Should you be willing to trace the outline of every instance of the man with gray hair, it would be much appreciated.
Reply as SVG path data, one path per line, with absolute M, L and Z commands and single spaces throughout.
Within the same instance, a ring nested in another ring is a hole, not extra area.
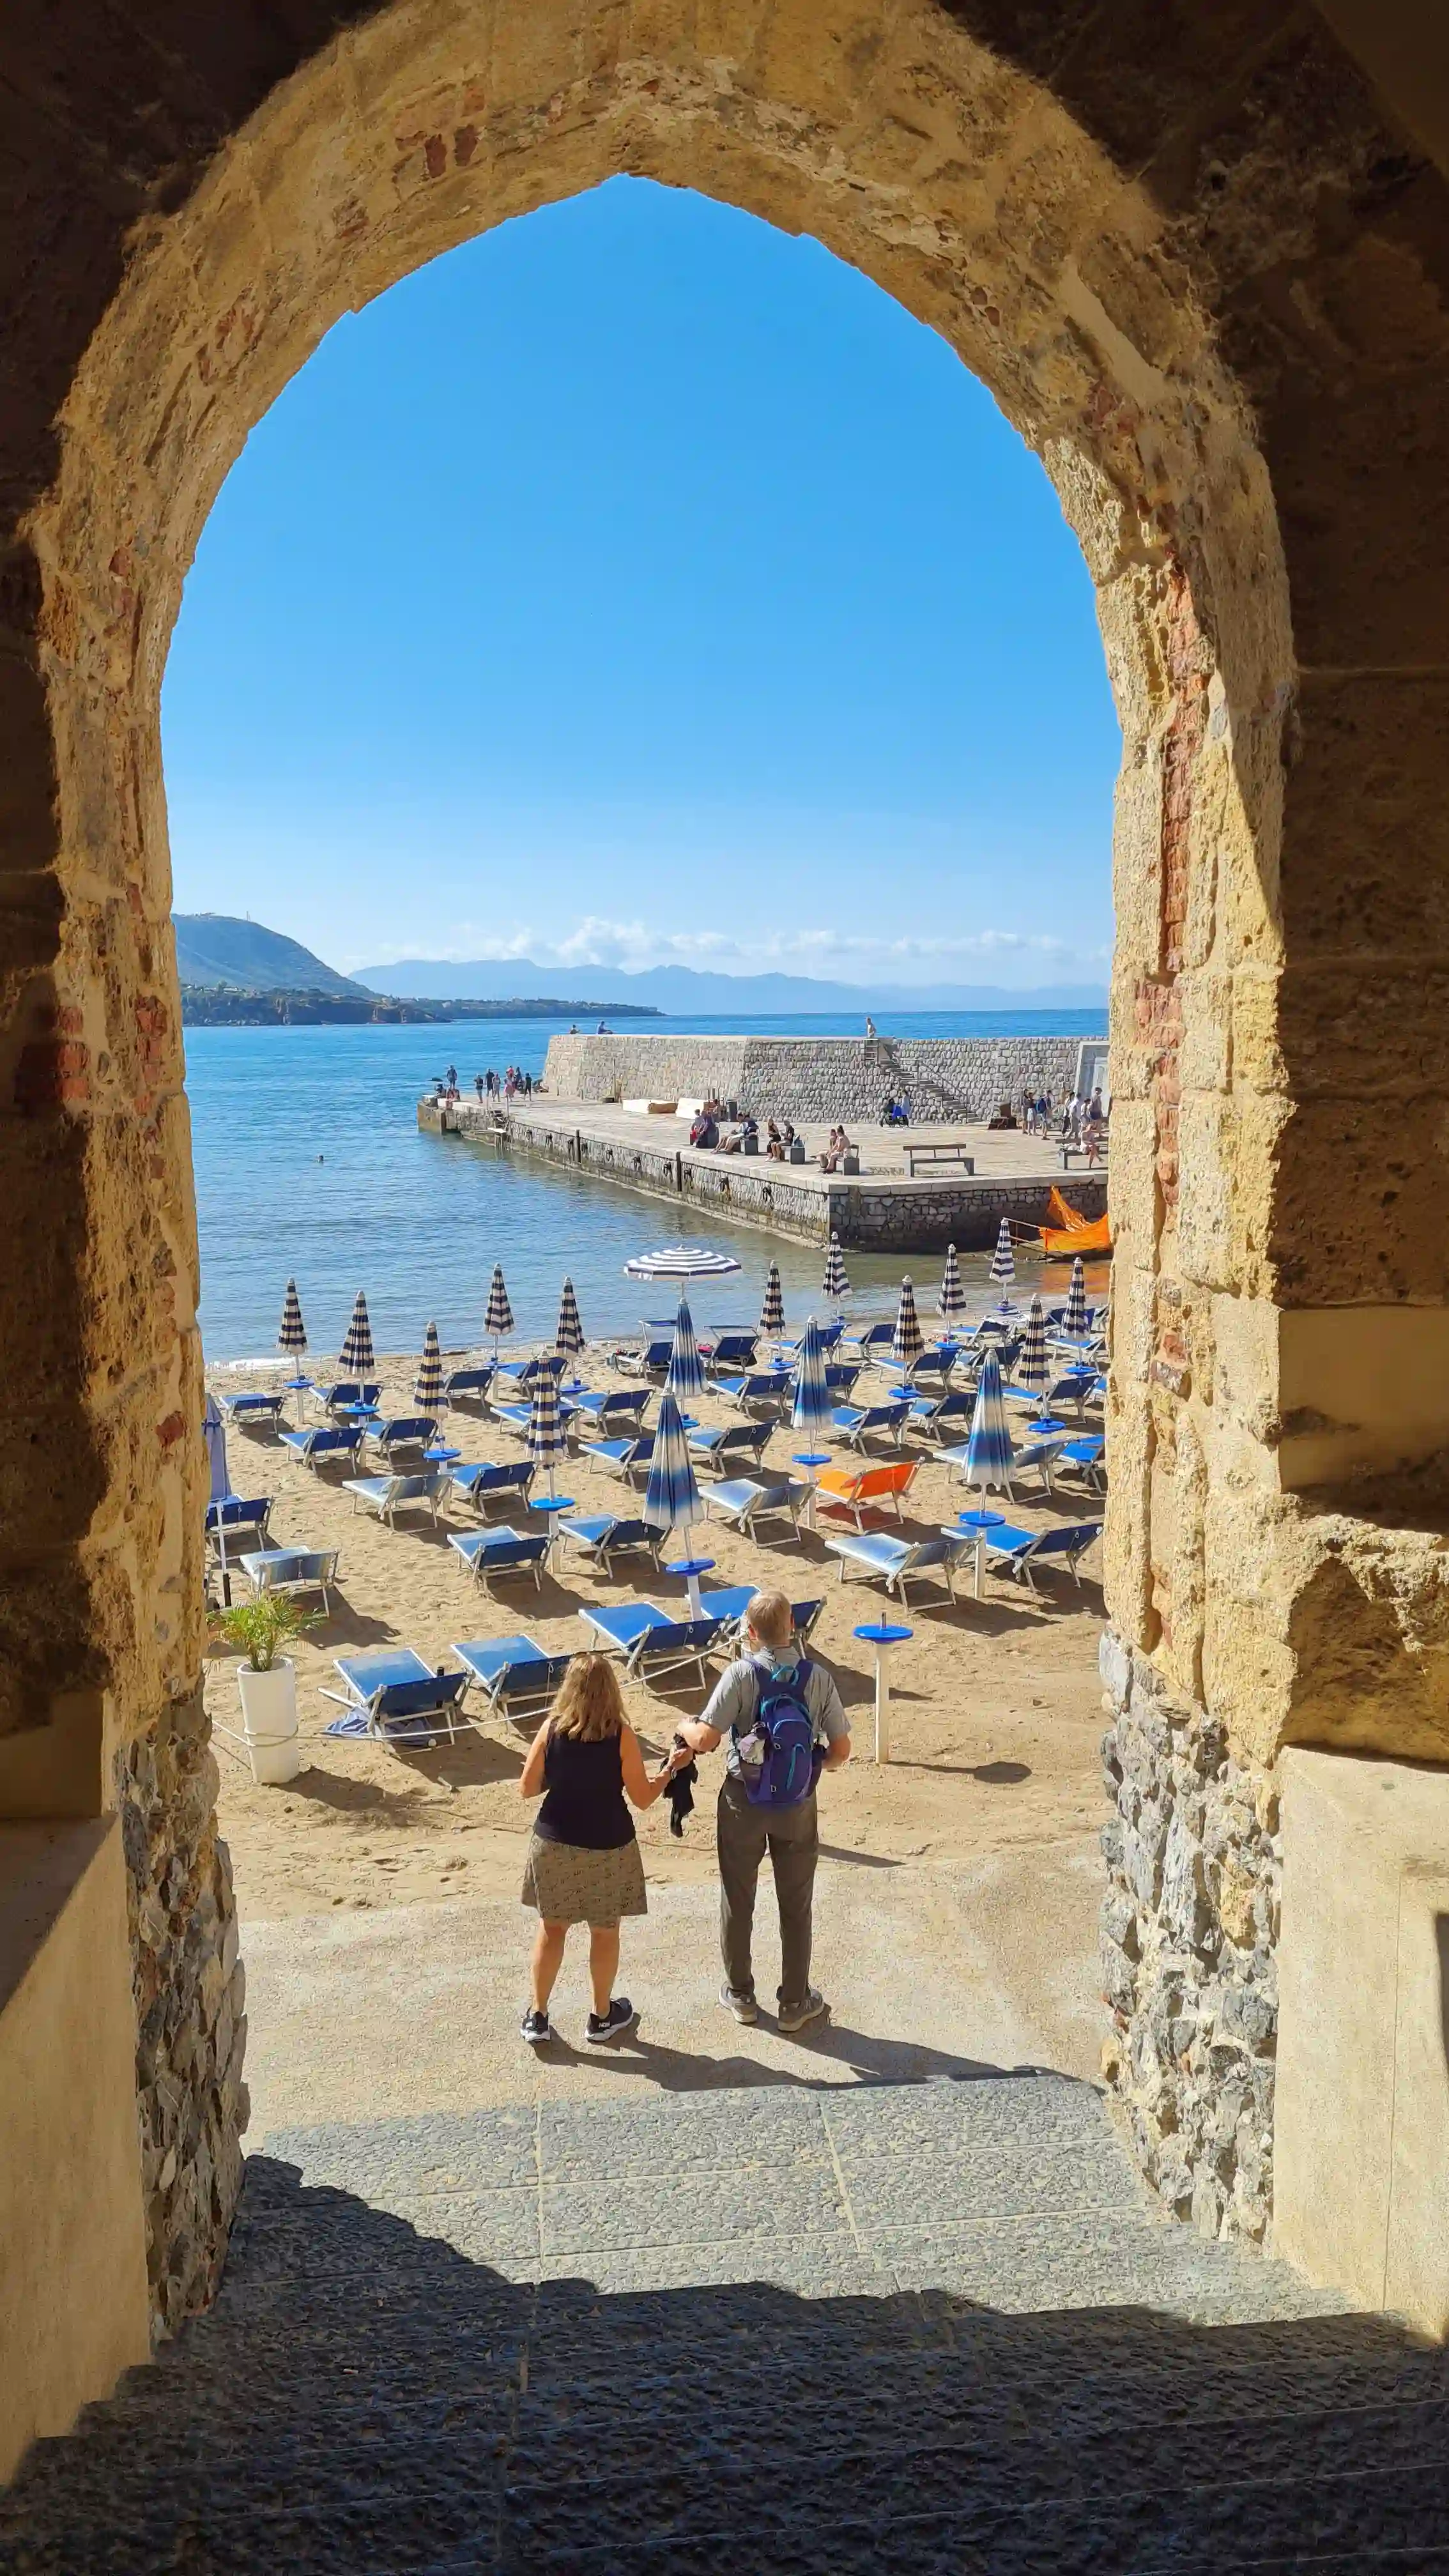
M 717 1844 L 721 1881 L 721 1945 L 726 1978 L 719 2001 L 743 2025 L 758 2019 L 752 1964 L 752 1927 L 758 1873 L 768 1849 L 779 1910 L 782 1958 L 778 2028 L 789 2035 L 827 2010 L 823 1996 L 809 1984 L 813 1890 L 818 1848 L 816 1785 L 821 1771 L 839 1769 L 850 1757 L 850 1729 L 833 1679 L 824 1668 L 804 1655 L 795 1639 L 791 1606 L 783 1594 L 755 1594 L 745 1613 L 745 1653 L 728 1667 L 699 1719 L 682 1721 L 675 1738 L 695 1753 L 709 1753 L 728 1737 L 725 1773 L 717 1808 Z

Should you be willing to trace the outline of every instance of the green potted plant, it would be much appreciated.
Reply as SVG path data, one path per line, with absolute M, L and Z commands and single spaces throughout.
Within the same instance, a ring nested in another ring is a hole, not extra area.
M 302 1766 L 297 1728 L 295 1665 L 282 1649 L 315 1623 L 315 1614 L 300 1611 L 291 1595 L 267 1590 L 251 1600 L 231 1606 L 219 1615 L 218 1632 L 225 1642 L 243 1650 L 237 1676 L 242 1714 L 242 1734 L 254 1779 L 261 1785 L 282 1785 L 294 1778 Z

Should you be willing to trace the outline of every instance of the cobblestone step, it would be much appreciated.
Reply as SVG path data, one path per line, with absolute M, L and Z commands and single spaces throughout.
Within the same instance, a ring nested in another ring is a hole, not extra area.
M 252 2160 L 227 2278 L 219 2303 L 64 2440 L 38 2445 L 0 2509 L 0 2568 L 17 2576 L 323 2576 L 366 2568 L 423 2576 L 742 2569 L 1009 2576 L 1076 2570 L 1190 2576 L 1233 2570 L 1449 2568 L 1449 2358 L 1380 2318 L 1353 2317 L 1281 2266 L 1170 2225 L 1138 2186 L 1091 2087 L 1031 2077 L 818 2090 L 780 2086 L 573 2108 L 559 2104 L 274 2135 Z

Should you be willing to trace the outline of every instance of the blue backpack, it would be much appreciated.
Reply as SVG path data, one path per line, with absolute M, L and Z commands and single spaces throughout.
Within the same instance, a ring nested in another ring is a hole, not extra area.
M 814 1791 L 819 1766 L 812 1721 L 805 1700 L 811 1665 L 803 1656 L 794 1666 L 775 1671 L 762 1680 L 752 1734 L 762 1750 L 759 1767 L 742 1765 L 741 1776 L 748 1800 L 755 1805 L 779 1809 L 800 1804 Z

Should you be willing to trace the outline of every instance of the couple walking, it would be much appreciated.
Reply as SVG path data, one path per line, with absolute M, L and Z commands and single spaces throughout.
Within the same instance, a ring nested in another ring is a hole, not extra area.
M 818 1847 L 816 1785 L 822 1769 L 839 1769 L 850 1757 L 850 1732 L 833 1678 L 795 1642 L 790 1603 L 776 1592 L 752 1598 L 745 1615 L 745 1653 L 726 1670 L 699 1719 L 681 1721 L 666 1761 L 649 1775 L 636 1736 L 625 1718 L 617 1671 L 602 1655 L 577 1658 L 527 1757 L 519 1787 L 525 1800 L 544 1795 L 532 1833 L 521 1898 L 541 1915 L 531 1961 L 532 1992 L 521 2035 L 534 2046 L 555 2038 L 547 2011 L 571 1924 L 588 1923 L 593 2004 L 585 2030 L 589 2044 L 606 2044 L 631 2029 L 639 2016 L 627 1997 L 614 1994 L 622 1918 L 648 1911 L 643 1868 L 629 1806 L 645 1810 L 696 1757 L 727 1744 L 717 1811 L 724 1983 L 719 2001 L 742 2024 L 758 2019 L 752 1964 L 752 1926 L 758 1873 L 768 1850 L 779 1908 L 782 1958 L 777 2027 L 794 2034 L 826 2010 L 823 1996 L 809 1984 L 813 1889 Z

